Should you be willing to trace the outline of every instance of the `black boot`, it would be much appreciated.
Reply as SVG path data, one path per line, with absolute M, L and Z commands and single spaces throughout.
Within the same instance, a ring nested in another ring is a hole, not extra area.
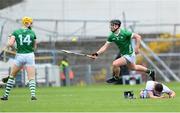
M 116 83 L 119 79 L 119 77 L 113 76 L 113 77 L 105 81 L 108 83 Z
M 149 71 L 148 76 L 150 76 L 153 81 L 157 80 L 156 79 L 155 75 L 155 71 L 154 70 L 150 70 L 150 73 Z
M 32 95 L 31 100 L 37 100 L 37 99 L 34 95 L 33 97 Z
M 8 97 L 6 96 L 1 97 L 0 99 L 4 101 L 8 100 Z
M 9 78 L 9 75 L 8 77 L 2 78 L 2 82 L 4 83 L 8 83 L 7 82 Z

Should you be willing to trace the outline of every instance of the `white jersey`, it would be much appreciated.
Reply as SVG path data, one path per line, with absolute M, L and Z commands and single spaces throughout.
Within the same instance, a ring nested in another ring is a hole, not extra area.
M 158 82 L 152 81 L 148 81 L 146 84 L 145 90 L 149 91 L 153 91 L 155 84 L 155 83 L 159 83 Z M 162 93 L 167 93 L 168 94 L 172 91 L 165 85 L 163 84 L 162 83 L 163 87 Z

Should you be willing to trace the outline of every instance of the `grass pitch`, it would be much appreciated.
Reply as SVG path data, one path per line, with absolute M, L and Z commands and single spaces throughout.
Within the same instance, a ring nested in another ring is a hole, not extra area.
M 132 85 L 134 86 L 126 85 L 111 85 L 105 84 L 101 85 L 83 86 L 61 87 L 55 87 L 37 88 L 37 95 L 38 101 L 31 101 L 30 98 L 29 88 L 14 88 L 11 92 L 11 94 L 8 101 L 0 101 L 0 112 L 71 112 L 126 112 L 180 112 L 180 83 L 173 83 L 165 83 L 168 87 L 175 91 L 177 96 L 173 99 L 139 99 L 139 91 L 145 87 L 145 84 L 139 85 Z M 124 99 L 123 94 L 125 90 L 133 90 L 137 99 Z M 0 88 L 0 94 L 3 94 L 4 89 Z

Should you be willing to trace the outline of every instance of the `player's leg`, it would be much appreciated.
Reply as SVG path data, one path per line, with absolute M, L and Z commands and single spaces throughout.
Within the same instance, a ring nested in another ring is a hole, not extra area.
M 118 80 L 119 80 L 120 76 L 119 77 L 120 73 L 120 69 L 121 71 L 120 66 L 126 65 L 127 63 L 126 59 L 124 57 L 120 57 L 122 58 L 119 58 L 112 62 L 114 63 L 112 63 L 113 69 L 113 78 L 107 80 L 108 83 L 112 83 Z
M 23 56 L 20 54 L 16 54 L 16 56 L 14 60 L 14 64 L 13 67 L 16 67 L 20 68 L 20 70 L 23 64 Z M 2 81 L 3 83 L 7 83 L 8 80 L 10 76 L 3 78 Z M 11 69 L 11 73 L 13 70 L 14 69 Z M 15 65 L 16 66 L 14 66 L 14 65 Z M 16 71 L 16 70 L 15 69 L 15 71 Z M 15 76 L 16 76 L 16 75 L 15 74 Z
M 119 58 L 114 61 L 113 61 L 112 65 L 114 68 L 113 73 L 114 71 L 114 76 L 118 78 L 119 78 L 120 70 L 120 68 L 119 67 L 127 64 L 127 60 L 123 57 L 122 57 L 120 58 Z
M 20 70 L 22 68 L 20 67 L 15 64 L 14 64 L 11 70 L 11 73 L 9 77 L 8 78 L 5 89 L 5 92 L 2 98 L 0 99 L 3 100 L 8 100 L 8 98 L 10 91 L 13 87 L 15 83 L 15 77 Z
M 128 67 L 133 70 L 138 71 L 144 72 L 148 74 L 148 76 L 150 76 L 154 82 L 155 80 L 155 71 L 147 68 L 141 65 L 137 65 L 133 63 L 129 63 L 131 64 L 128 64 Z
M 141 65 L 136 65 L 135 62 L 136 61 L 135 54 L 134 53 L 130 55 L 126 55 L 122 56 L 127 60 L 127 65 L 129 69 L 132 69 L 137 71 L 141 71 L 147 73 L 149 77 L 150 76 L 154 82 L 155 80 L 155 71 L 147 68 Z
M 2 82 L 4 83 L 8 83 L 7 82 L 9 78 L 9 76 L 8 76 L 4 78 L 2 78 Z
M 116 72 L 117 68 L 118 67 L 114 66 L 112 68 L 113 74 L 112 72 L 113 76 L 114 76 Z M 121 53 L 119 52 L 115 59 L 116 60 L 120 58 L 121 58 Z M 120 70 L 120 69 L 119 68 L 119 70 Z M 119 72 L 119 74 L 120 74 L 120 73 Z
M 116 69 L 114 68 L 117 68 L 113 66 L 112 69 L 112 77 L 105 81 L 108 83 L 113 83 L 117 81 L 116 77 L 114 76 L 115 74 Z M 122 54 L 118 53 L 115 59 L 115 60 L 121 57 L 121 55 Z
M 112 77 L 106 80 L 107 83 L 113 83 L 117 81 L 117 80 L 114 76 L 115 72 L 113 71 L 116 69 L 113 69 L 117 67 L 112 67 Z M 118 53 L 115 59 L 115 60 L 121 57 L 121 55 L 122 54 Z
M 26 61 L 26 69 L 29 82 L 29 87 L 31 94 L 31 100 L 37 100 L 35 93 L 36 93 L 36 89 L 35 74 L 35 58 L 34 53 L 29 53 L 31 54 L 27 54 L 25 61 Z
M 35 92 L 36 94 L 36 88 L 35 75 L 35 67 L 33 66 L 26 66 L 26 69 L 29 82 L 29 87 L 31 94 L 31 100 L 37 100 L 36 97 Z

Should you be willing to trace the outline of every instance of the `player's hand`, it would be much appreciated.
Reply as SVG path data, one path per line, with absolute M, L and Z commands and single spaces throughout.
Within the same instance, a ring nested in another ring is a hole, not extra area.
M 174 98 L 176 96 L 174 95 L 170 95 L 169 98 Z
M 159 96 L 162 98 L 167 98 L 167 97 L 163 95 L 164 96 Z
M 139 54 L 140 51 L 138 47 L 135 47 L 135 54 Z
M 92 59 L 97 59 L 98 57 L 98 53 L 92 53 L 91 56 Z

